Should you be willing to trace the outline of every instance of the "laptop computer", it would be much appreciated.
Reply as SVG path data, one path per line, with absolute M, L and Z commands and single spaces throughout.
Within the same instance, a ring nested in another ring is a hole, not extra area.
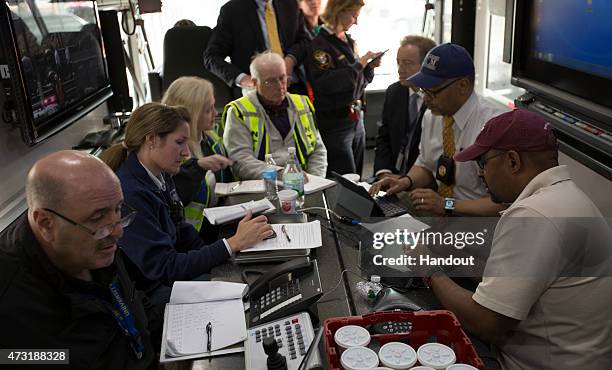
M 360 217 L 395 217 L 409 212 L 408 207 L 402 203 L 400 199 L 395 195 L 387 195 L 380 197 L 372 197 L 365 188 L 343 177 L 339 173 L 331 172 L 336 179 L 339 185 L 337 199 L 337 204 L 343 208 Z

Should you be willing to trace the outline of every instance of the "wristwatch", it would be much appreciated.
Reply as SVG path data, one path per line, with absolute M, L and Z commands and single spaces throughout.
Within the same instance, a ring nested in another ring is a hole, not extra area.
M 455 198 L 454 198 L 446 197 L 448 198 L 444 198 L 444 208 L 446 215 L 450 216 L 451 215 L 452 215 L 455 209 Z

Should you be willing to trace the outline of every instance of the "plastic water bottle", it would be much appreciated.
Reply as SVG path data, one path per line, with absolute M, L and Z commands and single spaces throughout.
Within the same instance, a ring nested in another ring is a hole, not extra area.
M 380 276 L 376 275 L 372 275 L 369 281 L 360 281 L 356 283 L 356 289 L 359 294 L 365 299 L 369 299 L 371 300 L 375 299 L 377 295 L 383 288 L 382 284 L 380 282 Z
M 293 146 L 288 148 L 289 157 L 286 164 L 283 174 L 283 184 L 285 189 L 293 189 L 298 193 L 298 197 L 296 203 L 296 207 L 301 208 L 304 203 L 304 174 L 298 161 L 296 155 L 296 150 Z
M 277 177 L 277 173 L 276 164 L 271 154 L 266 154 L 265 157 L 266 166 L 262 173 L 262 177 L 264 181 L 265 189 L 265 195 L 268 200 L 274 204 L 278 201 Z

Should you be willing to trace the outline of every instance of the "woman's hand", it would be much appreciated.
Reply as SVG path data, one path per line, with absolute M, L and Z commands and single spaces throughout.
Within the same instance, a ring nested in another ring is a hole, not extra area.
M 233 161 L 228 158 L 218 154 L 213 154 L 215 155 L 206 156 L 198 159 L 197 163 L 202 169 L 206 170 L 210 170 L 214 172 L 227 168 L 229 166 L 233 165 Z
M 365 68 L 368 63 L 369 60 L 373 58 L 373 57 L 377 54 L 371 51 L 369 51 L 359 59 L 360 64 Z
M 252 219 L 252 214 L 249 210 L 244 218 L 239 222 L 237 230 L 234 236 L 230 237 L 227 241 L 232 251 L 235 252 L 251 247 L 261 241 L 273 234 L 273 230 L 271 225 L 267 223 L 267 218 L 262 215 Z

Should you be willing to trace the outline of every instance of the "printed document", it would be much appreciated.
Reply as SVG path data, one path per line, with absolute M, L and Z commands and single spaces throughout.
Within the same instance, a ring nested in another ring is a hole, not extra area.
M 281 250 L 288 249 L 307 249 L 320 247 L 322 244 L 321 230 L 320 221 L 311 221 L 313 222 L 303 223 L 275 224 L 271 225 L 276 234 L 275 238 L 265 240 L 257 244 L 250 248 L 242 250 L 241 253 L 261 251 Z

